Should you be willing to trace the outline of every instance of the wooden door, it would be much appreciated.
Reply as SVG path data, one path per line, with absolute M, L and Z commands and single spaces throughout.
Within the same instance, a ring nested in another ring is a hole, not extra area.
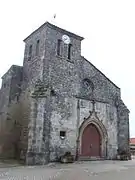
M 91 124 L 87 126 L 84 130 L 82 135 L 81 152 L 81 156 L 96 157 L 100 157 L 101 146 L 100 148 L 101 142 L 100 134 L 99 132 L 95 125 Z

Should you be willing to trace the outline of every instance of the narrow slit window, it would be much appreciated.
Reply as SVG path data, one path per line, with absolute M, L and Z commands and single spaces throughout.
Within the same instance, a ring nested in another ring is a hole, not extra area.
M 32 54 L 32 45 L 30 45 L 29 50 L 29 60 L 31 60 Z
M 6 88 L 6 83 L 5 84 L 4 82 L 3 87 Z
M 70 61 L 71 57 L 71 52 L 72 44 L 69 44 L 68 47 L 68 58 Z
M 61 44 L 62 42 L 59 38 L 57 45 L 57 55 L 60 56 L 62 55 L 61 48 Z
M 19 100 L 19 95 L 17 95 L 16 97 L 17 103 Z
M 36 48 L 36 56 L 40 55 L 39 54 L 39 45 L 40 41 L 38 40 L 37 39 Z

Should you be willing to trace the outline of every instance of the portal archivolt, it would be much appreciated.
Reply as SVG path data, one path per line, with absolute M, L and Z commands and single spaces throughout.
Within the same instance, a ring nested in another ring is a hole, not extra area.
M 101 121 L 95 117 L 96 118 L 89 118 L 84 121 L 80 127 L 79 132 L 79 151 L 80 156 L 87 156 L 91 157 L 96 156 L 104 158 L 107 156 L 107 133 L 106 129 Z

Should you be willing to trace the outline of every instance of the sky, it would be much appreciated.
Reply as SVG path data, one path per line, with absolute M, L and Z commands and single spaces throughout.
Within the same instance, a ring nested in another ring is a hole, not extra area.
M 33 31 L 45 22 L 47 21 L 52 22 L 65 29 L 82 36 L 85 38 L 82 43 L 82 55 L 90 61 L 118 86 L 121 88 L 121 92 L 122 98 L 130 111 L 130 133 L 131 137 L 135 137 L 135 109 L 134 105 L 135 95 L 135 83 L 134 79 L 135 75 L 135 1 L 133 0 L 82 0 L 66 0 L 24 0 L 20 1 L 16 0 L 5 0 L 0 2 L 0 77 L 9 69 L 12 64 L 22 65 L 24 53 L 24 44 L 23 40 Z M 54 23 L 53 16 L 56 13 L 56 18 Z

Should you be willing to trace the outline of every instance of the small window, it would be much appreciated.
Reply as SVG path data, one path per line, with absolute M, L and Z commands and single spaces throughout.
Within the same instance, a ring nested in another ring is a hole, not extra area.
M 71 52 L 72 44 L 69 44 L 68 47 L 68 58 L 70 61 L 71 57 Z
M 32 45 L 30 45 L 29 50 L 29 55 L 28 60 L 31 60 L 32 54 Z
M 39 45 L 40 41 L 38 40 L 37 39 L 36 48 L 36 56 L 40 55 L 39 54 Z
M 3 87 L 6 88 L 6 83 L 5 84 L 4 82 Z
M 62 41 L 59 39 L 57 43 L 57 55 L 60 56 L 62 55 L 61 46 Z
M 60 137 L 61 139 L 65 139 L 66 133 L 65 131 L 60 131 Z
M 16 96 L 16 100 L 18 103 L 19 99 L 19 95 Z

